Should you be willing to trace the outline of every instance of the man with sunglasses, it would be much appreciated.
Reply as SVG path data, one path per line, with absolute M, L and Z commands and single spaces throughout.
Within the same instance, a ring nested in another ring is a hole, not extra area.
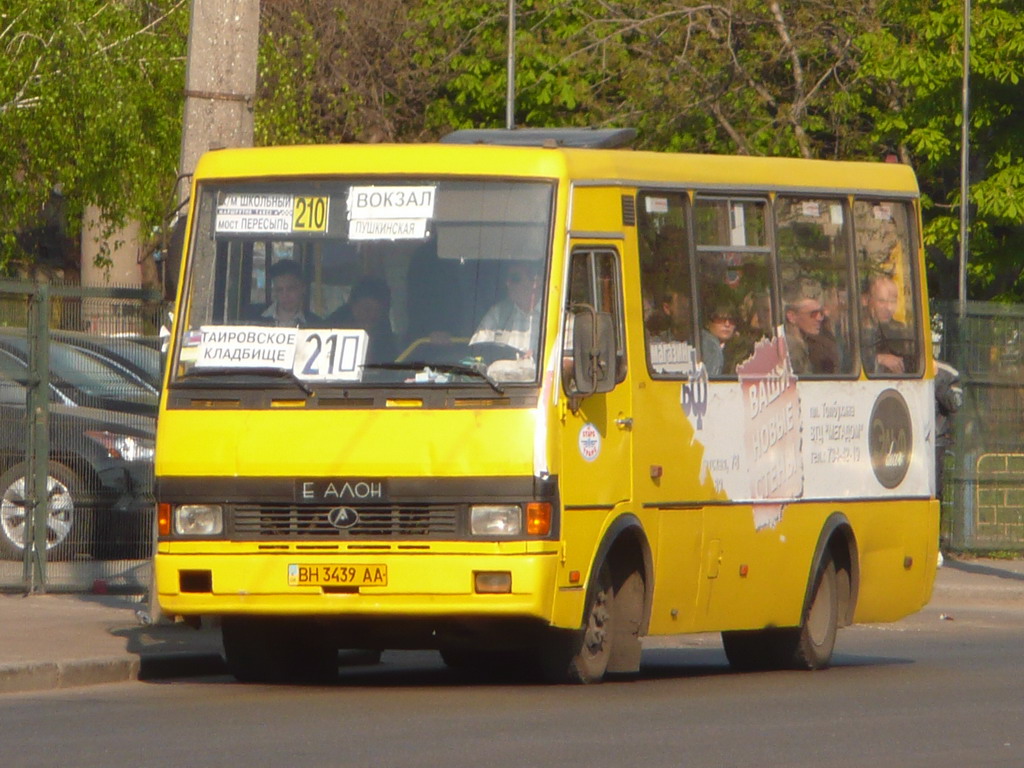
M 802 293 L 786 301 L 785 316 L 786 322 L 785 329 L 787 345 L 794 374 L 828 374 L 837 372 L 839 355 L 835 337 L 827 326 L 827 317 L 820 299 L 807 293 Z

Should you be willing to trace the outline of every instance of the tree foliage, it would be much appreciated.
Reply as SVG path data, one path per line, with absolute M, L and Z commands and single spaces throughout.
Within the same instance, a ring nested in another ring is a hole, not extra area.
M 874 0 L 854 5 L 825 0 L 516 0 L 516 125 L 636 126 L 642 149 L 879 160 L 890 152 L 917 169 L 925 201 L 925 234 L 935 295 L 955 297 L 955 255 L 958 247 L 962 0 Z M 129 216 L 153 223 L 168 199 L 178 153 L 187 0 L 0 0 L 0 50 L 7 66 L 0 70 L 0 187 L 6 222 L 0 233 L 0 260 L 9 261 L 46 215 L 78 222 L 86 204 L 101 206 L 111 227 Z M 432 140 L 455 128 L 505 125 L 508 0 L 262 0 L 256 130 L 258 143 Z M 974 0 L 972 47 L 970 296 L 1024 298 L 1024 154 L 1019 93 L 1024 59 L 1024 19 L 1017 0 Z
M 865 112 L 870 118 L 872 139 L 898 150 L 903 159 L 916 167 L 925 198 L 925 237 L 932 268 L 933 294 L 953 298 L 956 294 L 956 264 L 960 235 L 960 166 L 962 114 L 963 3 L 959 0 L 941 0 L 925 5 L 905 0 L 887 0 L 879 7 L 876 27 L 862 37 L 860 79 L 865 94 Z M 1024 135 L 1024 105 L 1021 98 L 1021 79 L 1024 74 L 1024 19 L 1018 0 L 972 0 L 969 141 L 970 163 L 969 297 L 1020 300 L 1024 293 Z
M 101 238 L 130 218 L 149 224 L 158 222 L 171 194 L 179 154 L 188 8 L 185 0 L 0 0 L 0 137 L 0 203 L 5 218 L 0 228 L 0 267 L 7 269 L 26 261 L 41 241 L 54 243 L 53 233 L 65 233 L 66 245 L 74 245 L 86 205 L 97 205 L 103 214 Z M 61 266 L 75 253 L 55 253 L 53 266 Z

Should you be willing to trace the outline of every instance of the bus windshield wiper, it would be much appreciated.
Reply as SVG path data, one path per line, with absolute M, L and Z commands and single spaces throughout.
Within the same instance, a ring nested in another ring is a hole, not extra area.
M 292 369 L 268 367 L 253 367 L 251 368 L 207 368 L 193 369 L 179 377 L 183 379 L 188 378 L 199 378 L 207 376 L 251 375 L 272 377 L 287 380 L 293 383 L 307 395 L 314 395 L 313 389 L 304 381 L 295 375 Z
M 393 370 L 407 370 L 418 371 L 427 370 L 445 373 L 450 373 L 473 376 L 483 379 L 497 394 L 504 394 L 504 388 L 484 370 L 469 365 L 444 363 L 430 363 L 419 361 L 409 361 L 408 362 L 380 363 L 365 364 L 363 369 Z

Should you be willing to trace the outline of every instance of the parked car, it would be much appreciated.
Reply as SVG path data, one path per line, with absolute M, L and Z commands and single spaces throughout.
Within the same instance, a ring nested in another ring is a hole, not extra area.
M 53 403 L 49 415 L 50 457 L 47 482 L 46 550 L 49 561 L 84 556 L 102 559 L 145 557 L 151 553 L 152 527 L 152 480 L 155 419 L 84 407 Z M 24 555 L 27 507 L 26 502 L 27 473 L 24 392 L 22 388 L 22 403 L 0 402 L 0 559 L 22 559 Z
M 142 337 L 102 336 L 77 331 L 51 330 L 51 339 L 67 344 L 95 357 L 105 364 L 111 366 L 135 379 L 141 384 L 157 393 L 162 385 L 162 359 L 158 346 L 150 339 Z
M 159 396 L 157 388 L 142 381 L 103 356 L 60 341 L 50 340 L 49 353 L 51 402 L 112 410 L 155 417 Z M 21 384 L 28 380 L 28 340 L 23 332 L 5 330 L 0 335 L 0 378 Z
M 50 346 L 49 476 L 46 489 L 48 500 L 46 539 L 47 557 L 54 560 L 85 556 L 103 559 L 148 556 L 151 550 L 153 451 L 158 390 L 103 354 L 51 339 Z M 3 330 L 0 339 L 0 559 L 22 559 L 26 533 L 26 453 L 28 449 L 25 413 L 28 341 L 23 332 Z

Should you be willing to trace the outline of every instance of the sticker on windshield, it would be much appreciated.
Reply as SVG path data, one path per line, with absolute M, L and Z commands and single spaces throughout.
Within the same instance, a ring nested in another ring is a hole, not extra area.
M 293 367 L 298 330 L 294 328 L 270 328 L 247 326 L 202 326 L 198 352 L 195 362 L 196 368 L 273 368 L 287 370 Z
M 436 186 L 353 186 L 348 193 L 349 240 L 377 240 L 424 239 L 428 232 L 428 221 L 433 217 L 436 195 Z
M 361 380 L 368 344 L 368 335 L 363 329 L 318 329 L 272 328 L 248 326 L 202 326 L 195 361 L 196 369 L 265 369 L 291 371 L 298 379 L 324 382 Z
M 228 194 L 217 207 L 215 229 L 216 233 L 243 234 L 287 234 L 295 232 L 309 232 L 324 233 L 328 232 L 329 210 L 329 196 L 299 196 L 275 194 Z
M 298 342 L 295 350 L 293 372 L 300 379 L 314 381 L 360 381 L 368 346 L 368 334 L 362 329 L 347 330 L 337 329 L 311 329 L 298 332 Z

